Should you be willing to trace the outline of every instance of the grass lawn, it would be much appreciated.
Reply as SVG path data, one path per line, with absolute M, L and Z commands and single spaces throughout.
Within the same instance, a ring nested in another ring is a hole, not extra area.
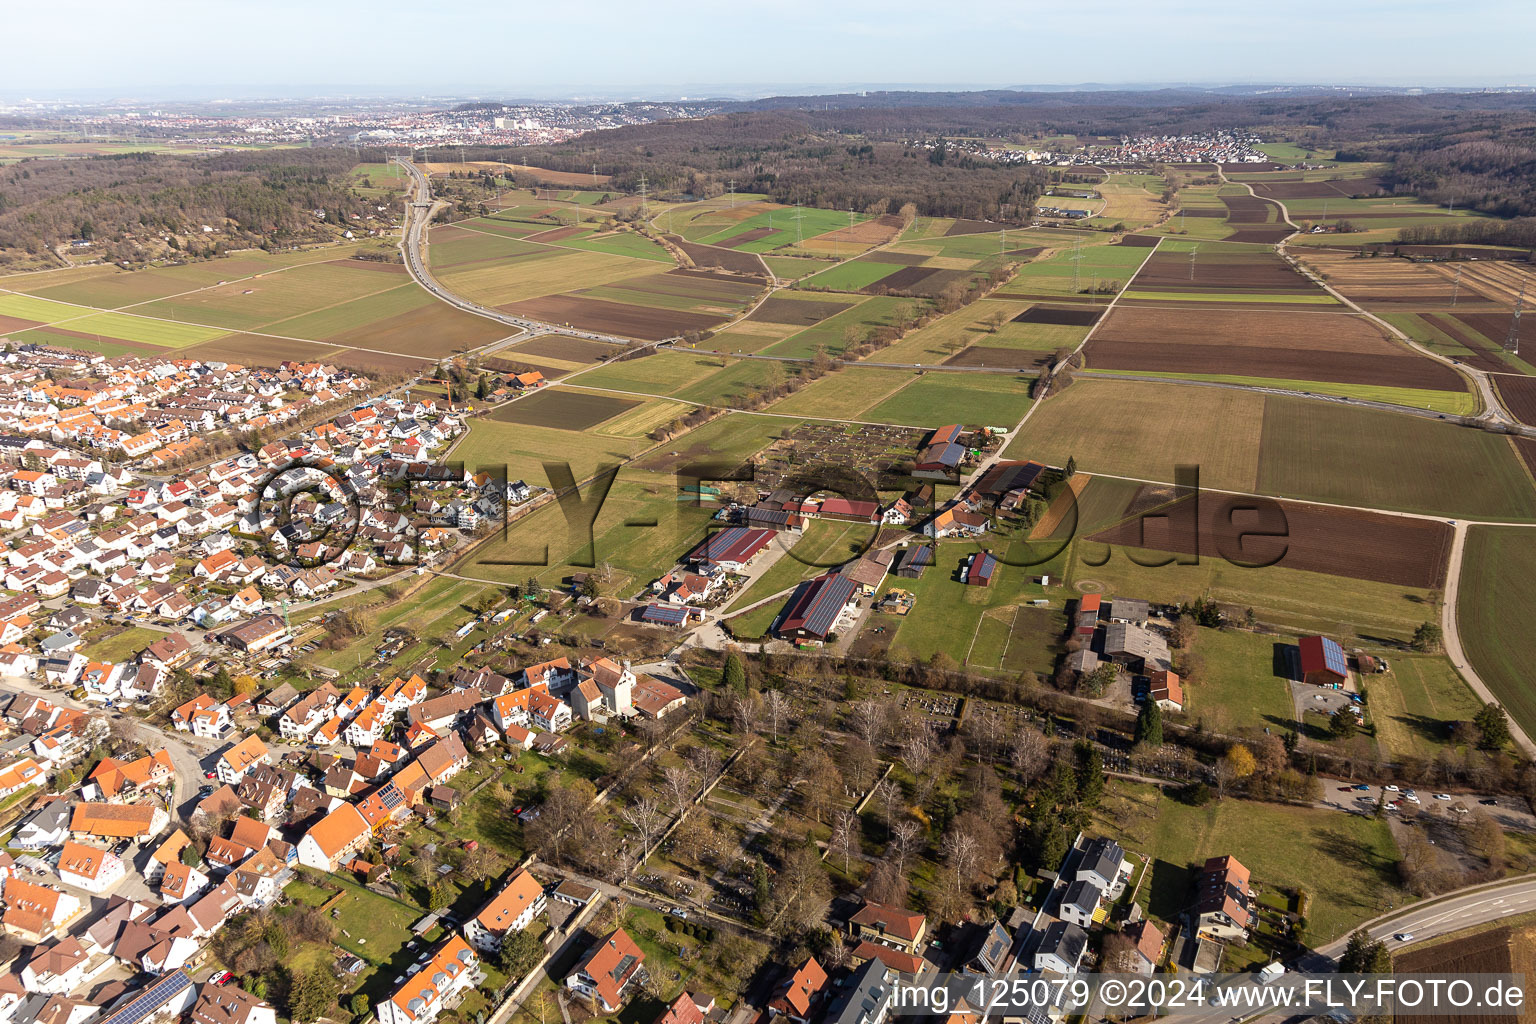
M 579 382 L 584 386 L 599 387 L 661 395 L 671 395 L 721 369 L 720 356 L 670 351 L 658 351 L 650 355 L 606 364 L 583 373 Z
M 592 431 L 578 431 L 480 418 L 473 421 L 470 431 L 453 450 L 452 459 L 463 462 L 468 469 L 507 466 L 507 479 L 523 479 L 531 485 L 549 486 L 550 480 L 544 466 L 547 461 L 568 463 L 576 481 L 580 481 L 594 473 L 600 464 L 621 463 L 653 442 L 640 438 L 605 435 Z
M 1398 655 L 1390 660 L 1390 673 L 1365 676 L 1363 680 L 1371 718 L 1375 726 L 1378 743 L 1389 756 L 1414 756 L 1430 760 L 1448 745 L 1451 723 L 1472 719 L 1481 706 L 1481 702 L 1445 658 Z
M 1238 631 L 1200 628 L 1194 648 L 1206 660 L 1206 678 L 1204 682 L 1186 687 L 1186 713 L 1191 721 L 1199 720 L 1208 730 L 1232 734 L 1242 727 L 1258 730 L 1268 727 L 1279 733 L 1289 728 L 1295 716 L 1286 679 L 1274 675 L 1275 647 L 1288 641 L 1282 638 Z
M 892 583 L 914 593 L 914 609 L 901 620 L 890 646 L 892 656 L 926 659 L 941 651 L 962 665 L 970 657 L 974 667 L 986 671 L 996 668 L 1005 648 L 1017 641 L 1013 636 L 1013 613 L 1004 610 L 1045 594 L 1044 589 L 1032 582 L 1038 570 L 1000 564 L 991 587 L 968 586 L 952 578 L 960 561 L 975 548 L 968 544 L 942 544 L 936 549 L 934 565 L 919 579 Z M 1026 644 L 1048 642 L 1050 638 L 1035 635 L 1042 624 L 1033 617 L 1027 617 L 1022 624 Z M 989 620 L 989 616 L 1002 616 L 1008 628 L 1005 632 Z
M 1345 935 L 1356 923 L 1375 916 L 1407 898 L 1395 883 L 1398 851 L 1385 822 L 1328 809 L 1285 806 L 1229 799 L 1201 808 L 1189 807 L 1161 794 L 1156 787 L 1114 780 L 1098 813 L 1098 829 L 1129 849 L 1152 858 L 1152 874 L 1137 897 L 1152 917 L 1171 922 L 1190 902 L 1197 867 L 1208 858 L 1231 854 L 1251 870 L 1254 885 L 1263 892 L 1273 887 L 1301 888 L 1311 895 L 1309 943 L 1322 944 Z
M 878 296 L 866 299 L 858 304 L 769 347 L 764 354 L 802 358 L 811 357 L 820 347 L 830 354 L 837 354 L 863 341 L 872 327 L 893 324 L 900 310 L 919 311 L 926 305 L 925 300 Z
M 892 369 L 859 368 L 855 365 L 827 375 L 774 404 L 773 412 L 850 419 L 864 419 L 863 413 L 900 389 L 917 380 L 913 371 Z
M 130 660 L 138 651 L 168 635 L 166 632 L 138 627 L 130 627 L 112 636 L 93 642 L 88 642 L 82 651 L 90 660 L 116 663 Z
M 1536 547 L 1528 530 L 1478 526 L 1468 530 L 1456 613 L 1466 656 L 1509 714 L 1530 734 L 1536 734 L 1536 693 L 1530 685 L 1530 666 L 1536 655 L 1536 633 L 1529 627 L 1536 610 Z
M 335 896 L 335 889 L 343 890 L 343 898 L 333 909 L 340 911 L 335 920 L 337 927 L 336 944 L 372 964 L 387 963 L 412 936 L 410 928 L 426 911 L 375 892 L 341 875 L 327 875 L 325 888 L 315 888 L 299 878 L 290 883 L 284 892 L 290 899 L 318 907 Z

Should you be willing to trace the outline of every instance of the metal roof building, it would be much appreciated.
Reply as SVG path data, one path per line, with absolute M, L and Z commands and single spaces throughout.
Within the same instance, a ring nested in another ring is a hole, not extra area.
M 828 573 L 800 584 L 784 607 L 777 632 L 784 638 L 824 640 L 832 628 L 838 616 L 853 597 L 856 585 L 854 581 L 843 575 Z
M 688 555 L 691 562 L 713 561 L 726 567 L 743 565 L 765 548 L 775 535 L 775 531 L 771 529 L 750 529 L 742 527 L 730 527 L 711 534 Z
M 1321 636 L 1307 636 L 1299 640 L 1301 671 L 1306 682 L 1321 685 L 1332 685 L 1343 682 L 1348 676 L 1347 662 L 1341 647 L 1334 640 Z
M 967 585 L 990 586 L 993 580 L 997 566 L 997 559 L 989 552 L 982 551 L 974 553 L 969 557 L 965 573 L 964 581 Z

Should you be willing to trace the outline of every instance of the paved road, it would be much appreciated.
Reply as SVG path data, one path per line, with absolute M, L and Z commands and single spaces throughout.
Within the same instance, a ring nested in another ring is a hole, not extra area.
M 401 248 L 408 271 L 417 283 L 438 299 L 463 311 L 530 332 L 556 334 L 623 345 L 629 345 L 633 339 L 582 330 L 513 315 L 469 302 L 442 287 L 429 272 L 423 250 L 429 225 L 433 217 L 444 204 L 433 199 L 430 184 L 425 174 L 412 161 L 397 157 L 394 161 L 404 168 L 412 177 L 412 186 L 406 210 L 406 225 L 402 233 Z
M 1441 611 L 1443 645 L 1446 655 L 1480 700 L 1486 703 L 1499 703 L 1498 699 L 1470 663 L 1465 655 L 1459 630 L 1458 601 L 1464 558 L 1464 550 L 1468 524 L 1458 520 L 1455 524 Z M 1525 730 L 1512 718 L 1508 718 L 1508 726 L 1511 737 L 1527 755 L 1536 757 L 1536 744 Z

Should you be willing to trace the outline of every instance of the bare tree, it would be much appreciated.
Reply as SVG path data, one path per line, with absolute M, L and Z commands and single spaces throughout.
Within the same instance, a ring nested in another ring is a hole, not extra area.
M 776 743 L 778 739 L 782 722 L 791 712 L 789 699 L 780 690 L 769 690 L 764 693 L 762 702 L 763 712 L 767 718 L 771 734 Z
M 1040 776 L 1049 762 L 1051 745 L 1049 739 L 1036 729 L 1027 726 L 1020 729 L 1013 735 L 1009 749 L 1009 760 L 1012 767 L 1024 781 L 1032 781 Z
M 720 771 L 721 761 L 719 753 L 712 747 L 700 745 L 692 748 L 685 754 L 685 758 L 703 782 L 712 781 Z
M 619 816 L 639 834 L 642 842 L 642 854 L 650 850 L 653 839 L 665 826 L 665 814 L 655 800 L 648 797 L 644 797 L 624 807 Z
M 667 766 L 662 773 L 665 792 L 670 797 L 677 817 L 682 818 L 691 804 L 695 793 L 698 787 L 697 776 L 692 767 L 686 764 Z
M 889 716 L 886 702 L 867 698 L 853 703 L 850 709 L 850 724 L 855 733 L 872 747 L 878 747 L 884 737 Z
M 915 775 L 921 775 L 933 756 L 933 737 L 925 726 L 920 725 L 909 731 L 899 746 L 899 756 L 908 769 Z
M 736 731 L 743 734 L 750 734 L 756 731 L 761 708 L 761 699 L 752 693 L 732 697 L 731 708 L 731 714 Z
M 877 784 L 874 789 L 874 796 L 881 801 L 884 807 L 885 822 L 890 823 L 894 816 L 895 803 L 901 793 L 899 785 L 887 777 Z
M 860 828 L 858 816 L 851 807 L 842 809 L 834 818 L 830 842 L 830 847 L 843 856 L 845 875 L 850 870 L 852 853 L 857 846 Z
M 891 846 L 895 852 L 898 871 L 904 872 L 906 860 L 920 831 L 918 824 L 908 819 L 895 823 L 891 828 L 892 841 Z
M 953 868 L 957 878 L 957 885 L 967 885 L 974 878 L 977 864 L 978 852 L 978 844 L 975 838 L 967 832 L 952 828 L 945 836 L 941 848 L 945 857 Z

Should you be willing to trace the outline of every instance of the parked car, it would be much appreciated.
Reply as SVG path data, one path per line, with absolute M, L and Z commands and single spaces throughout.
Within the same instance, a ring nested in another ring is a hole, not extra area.
M 1383 786 L 1383 790 L 1387 792 L 1400 792 L 1400 787 L 1395 784 L 1388 784 Z
M 1436 793 L 1432 795 L 1434 799 L 1440 801 L 1450 801 L 1452 798 L 1448 793 Z
M 1355 791 L 1369 791 L 1371 787 L 1367 784 L 1358 784 L 1353 787 Z

